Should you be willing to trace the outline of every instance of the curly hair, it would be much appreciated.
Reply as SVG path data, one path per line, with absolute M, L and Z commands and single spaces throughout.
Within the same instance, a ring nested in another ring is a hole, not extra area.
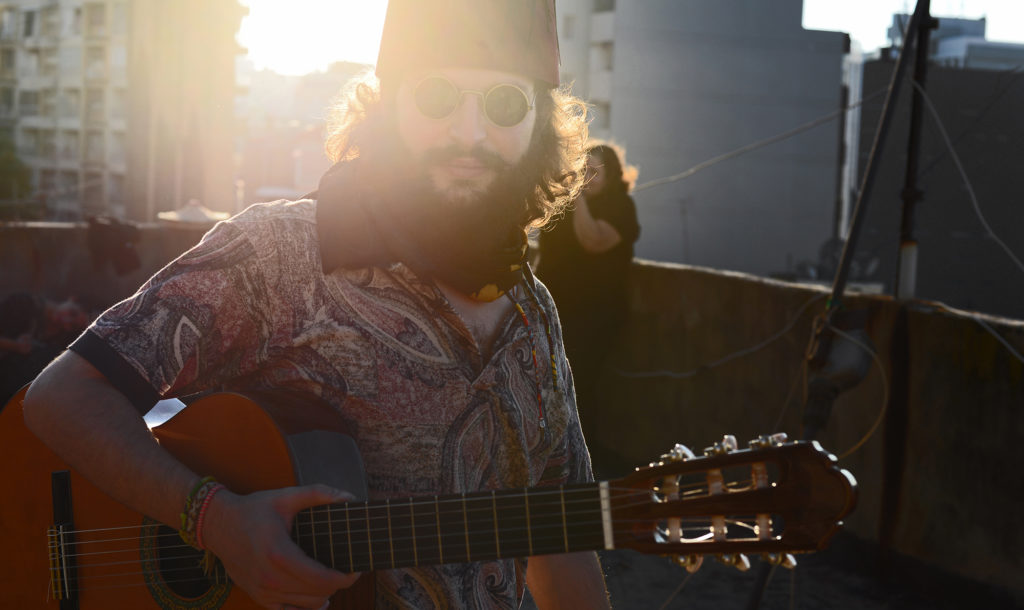
M 588 131 L 586 104 L 571 94 L 567 88 L 552 88 L 538 84 L 536 104 L 537 119 L 529 148 L 521 164 L 521 171 L 528 176 L 536 176 L 536 185 L 526 202 L 528 227 L 541 227 L 565 209 L 581 191 L 586 170 Z M 394 91 L 383 86 L 374 74 L 370 71 L 350 81 L 328 110 L 325 152 L 334 163 L 357 159 L 373 139 L 394 131 L 384 127 L 394 119 L 386 110 L 385 100 L 394 98 Z

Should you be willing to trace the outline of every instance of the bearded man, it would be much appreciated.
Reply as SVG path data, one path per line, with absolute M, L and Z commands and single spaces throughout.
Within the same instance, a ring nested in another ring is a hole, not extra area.
M 294 515 L 305 507 L 348 500 L 345 491 L 316 484 L 241 495 L 190 469 L 156 443 L 140 416 L 159 399 L 219 390 L 281 394 L 291 397 L 277 412 L 291 422 L 317 407 L 344 424 L 362 454 L 370 500 L 585 482 L 592 478 L 554 304 L 525 262 L 526 227 L 542 224 L 579 192 L 585 157 L 586 128 L 581 104 L 559 89 L 554 0 L 391 0 L 375 75 L 350 88 L 328 138 L 328 151 L 336 161 L 312 199 L 259 204 L 214 227 L 198 245 L 151 278 L 134 296 L 107 311 L 33 383 L 24 403 L 26 424 L 65 460 L 116 500 L 177 529 L 187 541 L 216 555 L 235 584 L 265 608 L 322 608 L 332 594 L 359 578 L 326 568 L 303 553 L 288 536 Z M 540 608 L 609 606 L 596 554 L 588 552 L 373 571 L 377 608 L 513 608 L 521 604 L 526 584 Z

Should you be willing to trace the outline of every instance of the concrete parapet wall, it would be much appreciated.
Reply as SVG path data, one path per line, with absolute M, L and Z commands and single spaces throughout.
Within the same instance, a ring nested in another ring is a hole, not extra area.
M 846 453 L 874 428 L 874 433 L 858 450 L 839 460 L 860 482 L 859 506 L 846 523 L 849 531 L 941 568 L 1024 594 L 1019 577 L 1024 570 L 1024 534 L 1015 521 L 1024 511 L 1024 474 L 1019 467 L 1019 443 L 1024 437 L 1024 364 L 971 315 L 928 303 L 901 304 L 886 297 L 852 295 L 845 300 L 847 310 L 866 310 L 867 332 L 878 357 L 864 381 L 839 397 L 820 442 L 837 456 Z M 644 465 L 679 441 L 698 451 L 729 432 L 743 442 L 765 432 L 786 431 L 792 439 L 801 437 L 802 367 L 814 316 L 823 310 L 827 294 L 824 289 L 699 268 L 637 260 L 631 276 L 631 318 L 609 361 L 600 404 L 580 405 L 585 432 L 596 454 L 611 455 L 621 464 Z M 96 307 L 105 307 L 131 294 L 149 276 L 200 239 L 202 231 L 143 226 L 138 250 L 142 267 L 121 277 L 108 265 L 96 270 L 89 255 L 86 225 L 0 225 L 0 295 L 23 289 L 58 299 L 76 295 Z M 987 317 L 981 320 L 1019 353 L 1024 351 L 1024 322 Z M 890 410 L 882 418 L 887 396 Z
M 179 229 L 150 224 L 140 226 L 140 239 L 136 249 L 140 264 L 139 269 L 119 276 L 109 262 L 98 266 L 88 247 L 88 225 L 84 223 L 0 223 L 0 296 L 16 291 L 28 291 L 59 300 L 73 296 L 92 308 L 104 308 L 130 295 L 149 277 L 181 253 L 199 241 L 204 232 L 200 229 Z

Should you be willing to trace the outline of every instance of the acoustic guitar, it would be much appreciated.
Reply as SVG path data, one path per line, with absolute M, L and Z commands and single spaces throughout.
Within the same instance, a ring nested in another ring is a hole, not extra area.
M 660 459 L 621 479 L 594 483 L 324 505 L 299 512 L 293 524 L 293 538 L 308 555 L 341 572 L 365 572 L 353 588 L 332 599 L 331 609 L 371 607 L 373 570 L 602 549 L 626 549 L 671 556 L 692 571 L 707 553 L 744 568 L 751 553 L 779 564 L 792 564 L 792 554 L 823 549 L 856 503 L 856 482 L 815 442 L 786 442 L 781 435 L 759 438 L 740 450 L 729 436 L 697 457 L 679 445 Z M 47 449 L 23 426 L 20 392 L 0 413 L 0 463 L 4 464 L 0 510 L 0 608 L 114 608 L 215 609 L 255 608 L 254 602 L 216 569 L 208 576 L 199 568 L 201 553 L 183 544 L 175 531 L 110 499 Z M 333 473 L 357 471 L 357 467 L 325 468 L 323 464 L 361 464 L 351 438 L 321 429 L 288 434 L 258 401 L 236 394 L 216 394 L 200 399 L 152 431 L 162 445 L 197 472 L 213 474 L 236 492 L 244 493 L 319 481 L 364 495 L 363 480 L 338 481 Z

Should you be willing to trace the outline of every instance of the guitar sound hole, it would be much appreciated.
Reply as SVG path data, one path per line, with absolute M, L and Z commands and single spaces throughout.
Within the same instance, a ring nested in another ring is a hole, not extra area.
M 176 531 L 164 525 L 160 525 L 157 534 L 158 569 L 166 586 L 173 594 L 185 599 L 197 599 L 207 594 L 216 586 L 225 582 L 226 578 L 220 563 L 216 562 L 212 573 L 209 577 L 204 572 L 201 564 L 204 553 L 184 544 Z

